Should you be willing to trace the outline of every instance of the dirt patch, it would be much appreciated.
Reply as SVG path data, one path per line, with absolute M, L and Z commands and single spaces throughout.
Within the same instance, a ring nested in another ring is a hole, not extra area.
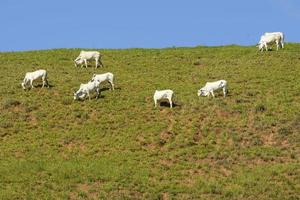
M 223 175 L 227 177 L 231 175 L 232 173 L 233 172 L 227 169 L 222 166 L 221 166 L 220 170 Z
M 69 198 L 72 200 L 75 199 L 73 200 L 81 199 L 80 196 L 83 196 L 83 198 L 90 199 L 98 199 L 98 194 L 97 192 L 102 183 L 99 180 L 98 182 L 90 183 L 89 184 L 85 183 L 81 183 L 76 185 L 75 187 L 75 191 L 74 191 L 69 194 Z
M 262 135 L 262 140 L 265 145 L 270 145 L 271 146 L 277 143 L 274 141 L 274 134 L 272 133 L 270 134 L 266 134 Z
M 29 114 L 28 116 L 27 114 L 27 122 L 28 120 L 30 124 L 35 126 L 38 125 L 38 120 L 37 119 L 33 114 Z
M 235 117 L 233 118 L 239 117 L 239 113 L 235 112 L 230 112 L 219 109 L 216 109 L 216 112 L 215 110 L 217 117 L 221 118 L 225 118 L 229 119 L 227 118 L 231 118 Z
M 121 189 L 114 191 L 110 192 L 108 196 L 110 200 L 111 199 L 129 199 L 133 200 L 138 199 L 143 199 L 146 197 L 143 197 L 143 193 L 136 191 L 132 190 Z
M 24 111 L 24 109 L 21 105 L 20 107 L 20 103 L 19 105 L 13 107 L 12 111 L 16 113 L 19 113 Z
M 147 150 L 152 150 L 152 151 L 157 149 L 158 147 L 158 142 L 152 141 L 148 141 L 144 136 L 140 135 L 139 134 L 136 138 L 136 141 L 140 144 L 142 149 Z
M 169 193 L 165 193 L 167 192 L 163 193 L 162 193 L 159 198 L 161 200 L 169 200 L 170 198 L 170 197 Z
M 79 147 L 79 148 L 81 151 L 85 151 L 85 149 L 86 149 L 84 144 L 80 144 Z
M 16 152 L 15 153 L 15 157 L 18 158 L 24 158 L 25 157 L 23 152 L 18 151 Z
M 287 148 L 291 147 L 290 146 L 290 142 L 289 144 L 288 140 L 284 140 L 281 142 L 281 146 Z
M 97 113 L 98 115 L 97 111 L 93 110 L 90 115 L 91 116 L 89 116 L 91 120 L 95 121 L 99 118 L 98 117 Z
M 160 165 L 170 167 L 174 164 L 174 163 L 175 162 L 170 159 L 161 159 L 159 162 Z
M 75 151 L 80 151 L 84 152 L 86 149 L 85 145 L 81 143 L 79 143 L 79 144 L 73 141 L 69 141 L 71 142 L 65 143 L 62 144 L 63 148 L 64 149 L 65 149 L 70 152 Z
M 173 133 L 168 131 L 166 132 L 164 132 L 160 133 L 160 139 L 159 143 L 161 146 L 165 144 L 170 141 L 173 136 Z
M 69 150 L 67 151 L 72 151 L 75 147 L 76 146 L 75 143 L 71 142 L 69 143 L 68 143 L 64 145 L 65 149 Z
M 57 96 L 56 97 L 60 96 L 60 93 L 58 91 L 54 91 L 53 94 L 53 96 Z

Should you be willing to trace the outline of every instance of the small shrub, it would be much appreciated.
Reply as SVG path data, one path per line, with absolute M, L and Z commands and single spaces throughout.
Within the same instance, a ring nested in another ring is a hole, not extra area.
M 8 109 L 8 108 L 17 106 L 21 104 L 22 103 L 17 100 L 12 99 L 8 99 L 4 101 L 2 105 L 2 106 L 4 109 Z
M 9 128 L 13 127 L 13 124 L 9 122 L 3 122 L 3 124 L 2 122 L 0 126 L 3 128 Z
M 193 65 L 197 66 L 198 64 L 198 66 L 202 64 L 201 63 L 200 60 L 198 60 L 194 62 Z
M 255 106 L 255 111 L 256 113 L 261 112 L 265 112 L 266 110 L 266 109 L 265 105 L 261 104 L 259 104 Z
M 62 102 L 63 105 L 71 105 L 72 104 L 72 100 L 70 99 L 64 99 Z
M 247 92 L 246 94 L 247 96 L 252 97 L 256 95 L 258 93 L 252 92 Z
M 291 159 L 296 159 L 296 154 L 295 153 L 291 153 L 290 156 Z
M 254 137 L 256 138 L 253 138 L 252 144 L 256 146 L 259 146 L 263 144 L 263 141 L 258 137 Z
M 80 119 L 85 120 L 89 119 L 89 116 L 87 112 L 78 110 L 79 111 L 77 111 L 74 113 L 75 117 Z
M 278 134 L 282 136 L 287 136 L 293 133 L 292 132 L 292 131 L 290 127 L 283 127 L 278 130 Z
M 78 194 L 78 197 L 85 198 L 87 198 L 88 197 L 86 193 L 84 191 L 80 191 Z
M 38 109 L 38 106 L 34 105 L 29 105 L 31 106 L 26 106 L 25 111 L 26 112 L 31 112 Z

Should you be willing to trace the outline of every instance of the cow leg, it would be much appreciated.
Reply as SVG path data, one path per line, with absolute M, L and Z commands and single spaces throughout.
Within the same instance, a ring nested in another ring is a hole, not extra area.
M 174 107 L 173 106 L 172 99 L 171 98 L 167 99 L 169 100 L 170 108 Z
M 46 77 L 45 79 L 46 83 L 48 88 L 49 88 L 49 83 Z
M 89 100 L 91 100 L 90 95 L 88 90 L 87 93 Z
M 276 41 L 277 52 L 279 49 L 279 43 L 280 42 Z
M 25 77 L 22 83 L 24 83 L 22 85 L 22 87 L 25 91 L 26 87 L 26 86 L 28 82 L 28 81 Z
M 98 99 L 100 95 L 100 89 L 98 88 L 96 89 L 97 95 L 96 99 Z
M 84 59 L 85 65 L 87 69 L 87 61 L 88 60 Z
M 268 51 L 268 48 L 266 42 L 264 45 L 266 51 Z
M 96 64 L 95 68 L 99 67 L 98 66 L 98 59 L 95 59 Z
M 155 109 L 157 106 L 157 101 L 158 100 L 154 99 Z
M 103 66 L 103 62 L 102 64 L 101 57 L 99 60 L 99 64 L 102 68 Z
M 225 98 L 227 93 L 227 88 L 225 87 L 223 87 L 223 94 Z
M 109 81 L 110 86 L 111 84 L 111 89 L 114 90 L 114 85 L 112 81 Z
M 213 98 L 215 98 L 214 92 L 212 91 L 209 92 L 212 94 Z
M 33 80 L 30 80 L 31 89 L 32 88 L 34 88 L 33 84 Z

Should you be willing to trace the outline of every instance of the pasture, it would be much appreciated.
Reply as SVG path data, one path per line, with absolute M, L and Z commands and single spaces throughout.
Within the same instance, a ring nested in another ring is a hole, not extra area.
M 74 66 L 73 60 L 78 56 L 80 49 L 61 49 L 37 51 L 0 53 L 0 199 L 282 199 L 300 199 L 300 44 L 287 44 L 284 50 L 259 53 L 256 47 L 243 47 L 237 46 L 149 49 L 99 50 L 103 55 L 104 68 L 95 69 L 93 61 L 87 69 Z M 104 84 L 101 94 L 101 98 L 83 101 L 73 101 L 73 92 L 79 88 L 80 83 L 86 83 L 94 73 L 99 73 L 112 72 L 115 77 L 115 90 L 110 92 L 108 84 Z M 26 72 L 33 71 L 39 69 L 47 69 L 50 89 L 37 87 L 29 91 L 23 91 L 20 84 Z M 197 90 L 207 82 L 221 79 L 228 80 L 229 95 L 224 99 L 221 91 L 215 92 L 216 98 L 198 97 Z M 172 89 L 175 93 L 175 106 L 171 110 L 166 102 L 154 109 L 153 94 L 156 89 Z

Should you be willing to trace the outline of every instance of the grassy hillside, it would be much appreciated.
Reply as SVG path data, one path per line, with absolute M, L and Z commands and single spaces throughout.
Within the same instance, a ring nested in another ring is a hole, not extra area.
M 300 44 L 288 44 L 284 50 L 259 53 L 255 47 L 241 47 L 237 46 L 155 49 L 99 50 L 103 55 L 104 68 L 94 69 L 94 64 L 87 69 L 75 67 L 72 61 L 79 53 L 80 49 L 69 49 L 7 53 L 0 53 L 0 199 L 299 199 L 300 193 Z M 104 85 L 101 98 L 84 101 L 73 101 L 73 91 L 91 78 L 93 73 L 112 72 L 115 76 L 116 91 L 105 90 L 109 85 Z M 26 72 L 41 68 L 48 70 L 51 87 L 42 89 L 38 87 L 26 92 L 22 90 L 20 84 Z M 215 99 L 197 96 L 197 90 L 207 82 L 221 79 L 227 80 L 229 85 L 229 96 L 223 99 L 221 91 L 217 94 Z M 155 110 L 152 97 L 155 89 L 173 89 L 176 95 L 176 106 L 172 110 L 164 103 Z

